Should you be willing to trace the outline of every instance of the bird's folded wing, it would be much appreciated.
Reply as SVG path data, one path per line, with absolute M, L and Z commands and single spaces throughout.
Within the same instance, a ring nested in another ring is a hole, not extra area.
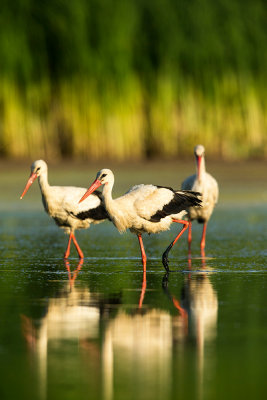
M 194 175 L 192 175 L 187 178 L 183 181 L 181 186 L 182 190 L 192 190 L 194 184 L 194 180 L 195 181 L 197 177 L 194 173 Z
M 99 220 L 108 218 L 108 215 L 103 204 L 101 200 L 103 195 L 100 192 L 96 191 L 86 198 L 83 202 L 79 203 L 80 198 L 83 196 L 87 189 L 81 188 L 73 188 L 74 190 L 67 195 L 64 200 L 63 207 L 67 213 L 77 218 L 82 220 L 86 219 L 90 219 Z
M 159 211 L 163 210 L 164 206 L 170 204 L 174 198 L 175 192 L 168 188 L 153 186 L 155 185 L 144 185 L 142 192 L 135 201 L 134 204 L 135 209 L 139 216 L 148 220 L 151 220 L 151 217 Z
M 157 222 L 162 218 L 164 218 L 170 215 L 176 215 L 180 213 L 182 211 L 186 211 L 189 207 L 196 206 L 201 206 L 200 194 L 196 192 L 186 191 L 176 191 L 171 201 L 163 206 L 162 210 L 158 210 L 155 214 L 150 217 L 151 222 Z

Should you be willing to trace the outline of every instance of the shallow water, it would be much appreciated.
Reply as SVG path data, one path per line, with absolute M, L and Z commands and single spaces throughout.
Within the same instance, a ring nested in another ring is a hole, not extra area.
M 176 234 L 177 226 L 160 235 L 143 236 L 148 258 L 146 282 L 143 276 L 137 239 L 131 234 L 120 235 L 110 223 L 105 223 L 77 233 L 77 238 L 85 256 L 84 262 L 80 264 L 73 247 L 68 263 L 62 259 L 67 239 L 48 217 L 39 206 L 32 208 L 31 195 L 22 203 L 0 201 L 0 356 L 0 399 L 108 399 L 222 399 L 251 398 L 260 399 L 266 397 L 267 331 L 267 265 L 266 226 L 267 202 L 238 201 L 226 191 L 208 226 L 205 258 L 200 258 L 199 245 L 201 226 L 193 224 L 192 260 L 187 257 L 186 236 L 182 237 L 170 254 L 170 267 L 173 271 L 166 277 L 161 261 L 161 254 Z

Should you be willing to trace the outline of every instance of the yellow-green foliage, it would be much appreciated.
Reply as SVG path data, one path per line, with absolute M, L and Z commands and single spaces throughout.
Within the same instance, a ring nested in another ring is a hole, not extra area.
M 230 159 L 267 156 L 267 142 L 266 99 L 262 98 L 251 81 L 241 83 L 236 77 L 229 75 L 222 80 L 215 83 L 213 95 L 209 97 L 189 82 L 179 85 L 166 76 L 158 78 L 153 96 L 147 96 L 136 78 L 129 79 L 122 88 L 109 83 L 101 93 L 91 82 L 78 80 L 61 83 L 57 92 L 53 92 L 47 80 L 41 84 L 28 86 L 23 92 L 9 82 L 2 82 L 1 102 L 3 106 L 3 114 L 1 124 L 1 153 L 7 156 L 18 158 L 38 158 L 55 159 L 63 157 L 73 157 L 92 160 L 103 159 L 125 160 L 130 159 L 142 159 L 148 155 L 170 158 L 192 154 L 192 147 L 197 143 L 203 143 L 211 155 Z M 147 148 L 152 148 L 149 154 Z

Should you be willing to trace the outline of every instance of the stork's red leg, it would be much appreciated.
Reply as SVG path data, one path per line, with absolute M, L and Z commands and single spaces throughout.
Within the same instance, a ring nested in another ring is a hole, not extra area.
M 202 236 L 200 246 L 202 253 L 205 249 L 205 244 L 206 232 L 207 224 L 208 223 L 204 222 L 203 227 Z
M 64 258 L 68 258 L 70 253 L 70 248 L 72 237 L 72 233 L 70 233 L 69 236 L 68 244 L 66 250 L 64 254 Z
M 83 259 L 84 257 L 83 253 L 80 247 L 79 246 L 77 241 L 74 235 L 74 233 L 72 233 L 72 237 L 73 241 L 78 253 L 80 259 Z
M 188 254 L 190 258 L 191 255 L 191 250 L 192 234 L 192 223 L 193 222 L 189 221 L 188 228 Z
M 177 236 L 172 243 L 172 247 L 173 246 L 184 232 L 188 227 L 189 223 L 188 221 L 183 220 L 179 220 L 173 219 L 173 222 L 179 223 L 183 224 L 183 227 L 181 231 Z
M 168 258 L 168 254 L 171 249 L 184 232 L 187 228 L 189 224 L 189 222 L 184 220 L 179 220 L 173 219 L 173 222 L 184 224 L 182 229 L 176 237 L 171 243 L 165 251 L 162 256 L 162 261 L 163 265 L 167 272 L 168 274 L 169 270 L 168 263 L 169 263 Z
M 139 233 L 138 237 L 141 253 L 143 265 L 143 272 L 146 272 L 146 263 L 147 259 L 143 243 L 142 239 L 142 235 L 140 234 Z

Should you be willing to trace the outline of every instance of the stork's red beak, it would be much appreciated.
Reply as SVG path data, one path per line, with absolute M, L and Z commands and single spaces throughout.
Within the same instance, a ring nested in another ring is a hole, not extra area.
M 202 157 L 201 156 L 197 156 L 197 164 L 198 176 L 198 180 L 200 177 L 200 170 Z
M 83 196 L 79 201 L 79 203 L 86 199 L 86 198 L 98 188 L 102 184 L 100 180 L 96 179 L 86 192 Z
M 30 176 L 30 177 L 27 182 L 23 192 L 21 196 L 20 195 L 20 199 L 22 199 L 28 190 L 29 188 L 35 180 L 37 178 L 37 174 L 36 173 L 32 173 Z

